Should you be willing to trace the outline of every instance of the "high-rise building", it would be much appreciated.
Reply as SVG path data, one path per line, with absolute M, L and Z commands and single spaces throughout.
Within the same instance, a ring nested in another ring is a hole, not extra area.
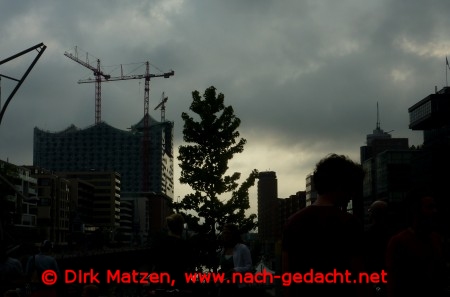
M 257 188 L 258 214 L 258 236 L 259 240 L 262 245 L 262 253 L 265 259 L 265 264 L 277 270 L 281 269 L 281 244 L 283 227 L 287 219 L 295 212 L 305 207 L 306 201 L 306 191 L 300 191 L 293 195 L 291 195 L 287 198 L 278 198 L 278 186 L 276 172 L 272 171 L 259 172 Z
M 317 199 L 317 193 L 313 180 L 313 173 L 311 173 L 306 176 L 306 188 L 305 192 L 306 197 L 305 206 L 309 206 L 313 204 Z
M 92 204 L 92 223 L 94 227 L 99 228 L 113 232 L 116 232 L 120 225 L 120 206 L 121 198 L 120 200 L 121 182 L 120 176 L 117 172 L 111 171 L 82 171 L 78 172 L 58 172 L 57 174 L 69 180 L 78 179 L 86 181 L 94 186 L 94 196 Z
M 71 213 L 70 208 L 70 181 L 46 170 L 37 167 L 27 166 L 27 167 L 31 172 L 31 176 L 37 180 L 37 196 L 38 200 L 37 207 L 37 226 L 41 235 L 45 238 L 56 244 L 67 244 L 69 240 L 71 228 L 70 223 L 70 217 Z
M 144 118 L 138 123 L 132 126 L 129 131 L 118 130 L 104 122 L 96 124 L 85 129 L 79 129 L 73 125 L 63 131 L 57 132 L 45 131 L 36 127 L 34 133 L 33 164 L 37 166 L 54 171 L 114 171 L 120 173 L 122 184 L 122 192 L 142 192 L 144 183 L 143 174 L 143 136 Z M 168 121 L 158 122 L 149 115 L 149 130 L 148 169 L 148 192 L 164 195 L 172 199 L 174 194 L 173 177 L 173 123 Z
M 365 226 L 369 224 L 367 211 L 373 200 L 383 200 L 389 203 L 389 212 L 390 216 L 393 220 L 391 228 L 400 229 L 405 227 L 405 210 L 404 201 L 410 191 L 413 184 L 414 159 L 419 155 L 419 151 L 414 149 L 406 149 L 404 150 L 387 150 L 378 154 L 374 158 L 374 162 L 365 162 L 365 169 L 369 168 L 372 164 L 376 164 L 376 170 L 366 170 L 373 173 L 365 177 L 365 185 L 370 185 L 364 188 L 365 208 Z M 374 178 L 376 181 L 376 187 L 372 189 L 371 185 Z M 375 197 L 372 201 L 366 198 Z
M 121 195 L 121 181 L 119 173 L 112 171 L 81 171 L 77 172 L 56 172 L 56 174 L 72 182 L 72 190 L 77 189 L 79 195 L 81 190 L 80 186 L 83 186 L 83 193 L 84 197 L 74 197 L 78 203 L 77 208 L 73 207 L 72 211 L 78 211 L 85 210 L 84 216 L 72 213 L 71 228 L 71 240 L 79 244 L 82 239 L 80 232 L 86 235 L 97 232 L 97 234 L 103 232 L 104 239 L 110 242 L 119 241 L 126 241 L 122 232 L 121 223 L 125 224 L 125 230 L 129 223 L 122 214 Z M 125 203 L 123 211 L 125 215 L 130 213 L 129 204 Z M 93 185 L 93 198 L 90 194 L 90 189 L 89 185 Z M 89 197 L 92 199 L 90 204 L 86 203 L 85 199 Z M 81 230 L 79 229 L 81 224 Z
M 259 173 L 257 188 L 258 212 L 258 233 L 261 240 L 266 241 L 271 241 L 275 240 L 275 226 L 277 221 L 278 201 L 277 202 L 278 195 L 277 180 L 276 173 L 272 171 L 268 171 L 264 172 Z
M 288 218 L 298 211 L 306 207 L 306 191 L 298 191 L 295 195 L 291 195 L 287 198 L 278 198 L 279 204 L 279 225 L 278 229 L 276 233 L 280 240 L 282 236 L 282 231 L 285 224 Z
M 366 145 L 360 148 L 360 160 L 363 165 L 365 161 L 370 159 L 374 157 L 378 154 L 386 150 L 399 149 L 408 149 L 408 138 L 392 138 L 392 136 L 389 132 L 385 132 L 384 130 L 380 128 L 380 122 L 377 115 L 377 120 L 376 129 L 374 129 L 372 134 L 368 134 L 366 138 Z
M 433 190 L 437 199 L 438 212 L 442 223 L 441 228 L 445 235 L 447 242 L 450 242 L 450 202 L 448 198 L 448 182 L 450 178 L 449 170 L 450 166 L 450 87 L 446 87 L 426 97 L 415 104 L 408 109 L 410 120 L 409 129 L 423 131 L 424 141 L 417 157 L 414 161 L 414 184 L 425 186 Z M 447 259 L 449 259 L 450 252 L 447 251 Z
M 95 231 L 94 220 L 94 208 L 93 204 L 95 197 L 95 186 L 87 181 L 79 178 L 69 178 L 70 184 L 70 201 L 71 223 L 71 227 L 72 237 L 77 237 L 83 233 L 88 232 Z M 78 241 L 76 240 L 72 238 L 72 240 Z
M 368 223 L 368 209 L 372 202 L 379 199 L 390 200 L 392 195 L 396 196 L 400 195 L 402 196 L 407 189 L 408 185 L 402 185 L 400 190 L 398 183 L 406 181 L 396 180 L 392 178 L 398 174 L 405 174 L 411 171 L 410 164 L 411 152 L 408 151 L 409 147 L 408 138 L 392 138 L 392 135 L 380 128 L 380 123 L 378 113 L 378 105 L 377 108 L 377 119 L 376 128 L 372 134 L 368 134 L 366 140 L 366 145 L 360 148 L 360 160 L 366 174 L 364 181 L 362 192 L 363 199 L 361 204 L 359 199 L 352 200 L 352 209 L 354 214 L 363 219 L 366 226 Z M 395 194 L 391 191 L 394 187 L 397 189 Z

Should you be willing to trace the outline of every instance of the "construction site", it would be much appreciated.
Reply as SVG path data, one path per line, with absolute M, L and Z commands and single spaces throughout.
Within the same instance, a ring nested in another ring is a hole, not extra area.
M 147 242 L 150 234 L 161 231 L 164 225 L 164 219 L 170 211 L 168 203 L 174 197 L 173 164 L 173 122 L 165 119 L 165 111 L 168 98 L 164 93 L 152 104 L 153 110 L 160 112 L 160 121 L 154 119 L 150 114 L 150 80 L 154 78 L 169 78 L 175 74 L 173 70 L 154 74 L 150 72 L 151 62 L 135 63 L 135 72 L 124 74 L 124 66 L 120 65 L 120 75 L 114 76 L 103 72 L 100 59 L 91 57 L 86 51 L 79 55 L 80 50 L 76 47 L 71 51 L 65 52 L 64 56 L 84 67 L 93 74 L 94 78 L 79 80 L 78 84 L 91 83 L 95 85 L 94 101 L 95 111 L 94 124 L 85 128 L 79 128 L 69 123 L 65 130 L 53 132 L 35 126 L 33 145 L 33 164 L 25 168 L 11 165 L 12 172 L 22 172 L 13 178 L 4 173 L 2 177 L 5 187 L 10 189 L 2 200 L 6 201 L 5 214 L 2 219 L 6 232 L 2 232 L 2 237 L 12 242 L 20 242 L 24 239 L 10 234 L 24 234 L 29 240 L 37 242 L 45 238 L 59 245 L 75 244 L 95 232 L 101 232 L 107 237 L 107 241 L 140 244 Z M 134 123 L 126 130 L 120 130 L 103 121 L 101 117 L 102 84 L 127 80 L 144 80 L 143 116 Z M 2 109 L 2 118 L 8 104 L 40 56 L 40 54 L 20 80 L 6 75 L 0 76 L 17 82 L 17 87 L 9 96 Z M 37 49 L 42 53 L 46 46 L 40 44 L 2 61 L 3 64 Z M 19 230 L 26 230 L 26 232 L 13 232 Z M 89 61 L 96 61 L 94 66 Z M 139 69 L 144 70 L 136 74 Z

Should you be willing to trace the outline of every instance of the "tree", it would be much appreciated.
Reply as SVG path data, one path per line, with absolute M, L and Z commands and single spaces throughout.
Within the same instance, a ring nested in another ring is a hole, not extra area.
M 234 114 L 233 107 L 224 105 L 224 95 L 220 92 L 216 97 L 216 88 L 212 86 L 206 89 L 202 98 L 197 90 L 191 93 L 193 100 L 189 109 L 198 115 L 197 121 L 186 113 L 181 113 L 184 121 L 183 136 L 187 145 L 180 146 L 178 159 L 181 167 L 180 183 L 188 184 L 195 192 L 187 195 L 180 202 L 174 204 L 174 208 L 183 212 L 190 228 L 199 233 L 215 236 L 217 227 L 221 229 L 225 223 L 232 223 L 237 224 L 242 232 L 248 232 L 256 227 L 256 215 L 252 214 L 247 217 L 245 211 L 250 208 L 248 190 L 254 184 L 258 174 L 256 168 L 251 172 L 246 180 L 241 185 L 237 184 L 241 176 L 237 171 L 227 176 L 228 164 L 234 155 L 243 151 L 246 140 L 242 138 L 237 130 L 241 122 Z M 225 200 L 222 195 L 231 192 L 231 197 Z

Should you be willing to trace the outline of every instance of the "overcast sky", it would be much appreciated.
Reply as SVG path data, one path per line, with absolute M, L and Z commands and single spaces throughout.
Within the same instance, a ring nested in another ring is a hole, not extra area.
M 166 119 L 175 122 L 175 153 L 183 143 L 181 113 L 189 109 L 193 89 L 202 92 L 211 85 L 225 95 L 225 104 L 233 106 L 235 113 L 242 121 L 239 131 L 247 141 L 246 149 L 230 163 L 230 171 L 239 171 L 244 178 L 255 168 L 261 171 L 271 170 L 277 172 L 279 197 L 286 197 L 305 188 L 305 178 L 319 159 L 332 152 L 346 155 L 359 162 L 359 149 L 376 126 L 378 101 L 382 130 L 392 131 L 392 137 L 408 137 L 411 145 L 422 144 L 422 133 L 409 130 L 408 108 L 423 98 L 446 85 L 446 68 L 445 59 L 450 47 L 450 0 L 373 1 L 349 0 L 310 1 L 288 0 L 132 0 L 60 1 L 56 0 L 20 1 L 5 0 L 0 3 L 0 61 L 42 42 L 48 47 L 8 107 L 0 127 L 0 158 L 18 165 L 28 165 L 33 163 L 33 127 L 58 132 L 73 124 L 82 129 L 94 124 L 94 84 L 77 84 L 79 79 L 93 78 L 93 72 L 64 56 L 65 51 L 72 53 L 77 45 L 82 59 L 88 51 L 91 63 L 100 58 L 104 72 L 119 77 L 121 63 L 126 74 L 145 74 L 145 67 L 131 72 L 138 64 L 148 61 L 153 65 L 149 71 L 156 74 L 173 69 L 176 75 L 168 79 L 155 78 L 151 81 L 150 102 L 151 116 L 160 120 L 160 112 L 154 110 L 164 91 L 169 99 L 166 105 Z M 102 120 L 115 127 L 125 130 L 143 117 L 144 80 L 128 80 L 102 84 Z M 0 65 L 0 74 L 20 77 L 36 54 L 33 52 L 22 58 Z M 175 160 L 175 197 L 189 193 L 189 188 L 178 183 L 179 173 L 178 161 Z M 2 106 L 14 86 L 13 82 L 3 78 L 1 88 Z M 251 190 L 252 208 L 256 206 L 256 187 Z

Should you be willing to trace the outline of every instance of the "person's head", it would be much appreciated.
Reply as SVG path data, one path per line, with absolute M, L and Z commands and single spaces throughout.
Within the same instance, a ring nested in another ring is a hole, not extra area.
M 5 292 L 3 296 L 4 297 L 20 297 L 20 294 L 16 291 L 18 290 L 9 290 Z
M 409 207 L 410 223 L 412 227 L 426 231 L 431 231 L 435 227 L 437 210 L 436 205 L 435 194 L 431 190 L 424 188 L 416 188 L 411 191 L 408 196 Z
M 7 246 L 6 241 L 2 240 L 0 240 L 0 263 L 3 263 L 7 258 L 8 257 L 7 252 Z
M 386 223 L 388 215 L 388 206 L 387 202 L 380 200 L 375 200 L 370 206 L 368 210 L 370 221 L 375 224 L 382 224 Z
M 71 284 L 73 285 L 68 285 L 66 292 L 66 297 L 79 297 L 80 295 L 80 291 L 78 286 Z
M 43 253 L 49 253 L 51 250 L 53 246 L 53 243 L 52 242 L 48 240 L 44 240 L 41 245 L 40 247 L 40 251 Z
M 92 284 L 88 284 L 90 285 L 86 285 L 83 287 L 82 296 L 83 297 L 98 297 L 100 293 L 99 290 L 99 289 L 96 285 Z
M 242 241 L 239 229 L 237 225 L 233 224 L 225 224 L 222 231 L 221 235 L 221 239 L 225 247 L 231 247 Z
M 333 198 L 336 206 L 346 206 L 351 199 L 361 191 L 364 177 L 364 171 L 361 165 L 354 162 L 344 155 L 331 154 L 326 157 L 317 163 L 313 176 L 313 182 L 318 195 L 327 195 Z
M 182 215 L 178 213 L 176 213 L 167 217 L 166 220 L 167 226 L 170 232 L 174 235 L 182 236 L 181 235 L 183 231 L 185 221 Z

